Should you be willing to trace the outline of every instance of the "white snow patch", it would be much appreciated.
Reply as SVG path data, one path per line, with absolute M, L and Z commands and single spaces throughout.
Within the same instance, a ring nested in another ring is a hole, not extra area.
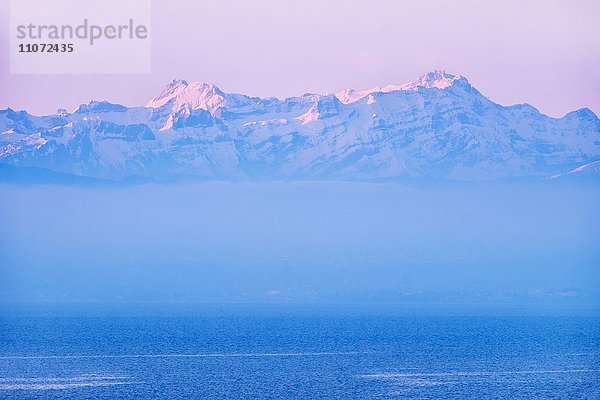
M 346 104 L 353 103 L 367 96 L 370 96 L 366 104 L 371 104 L 375 101 L 374 97 L 371 101 L 371 93 L 387 93 L 397 91 L 413 91 L 421 88 L 432 89 L 430 88 L 445 89 L 452 86 L 458 79 L 464 79 L 460 75 L 456 76 L 449 74 L 444 71 L 436 71 L 438 70 L 420 76 L 418 79 L 408 83 L 400 85 L 395 85 L 377 86 L 377 87 L 362 91 L 356 91 L 353 89 L 346 89 L 337 93 L 336 96 L 342 103 Z

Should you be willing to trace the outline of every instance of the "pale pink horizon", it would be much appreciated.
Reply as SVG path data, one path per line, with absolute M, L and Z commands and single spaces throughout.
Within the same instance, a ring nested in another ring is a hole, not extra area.
M 462 75 L 491 100 L 504 105 L 529 103 L 547 115 L 558 117 L 585 106 L 600 115 L 600 25 L 596 22 L 600 11 L 600 1 L 521 1 L 511 0 L 499 2 L 461 1 L 352 1 L 314 0 L 287 2 L 273 0 L 204 2 L 155 0 L 152 4 L 152 74 L 141 75 L 10 75 L 7 57 L 0 58 L 0 108 L 24 109 L 34 114 L 50 114 L 60 107 L 70 110 L 91 100 L 105 100 L 130 106 L 142 106 L 174 78 L 212 83 L 225 91 L 264 97 L 291 97 L 308 92 L 333 93 L 346 88 L 367 89 L 372 87 L 406 83 L 431 70 L 443 69 L 453 74 Z M 0 0 L 0 50 L 8 55 L 8 0 Z

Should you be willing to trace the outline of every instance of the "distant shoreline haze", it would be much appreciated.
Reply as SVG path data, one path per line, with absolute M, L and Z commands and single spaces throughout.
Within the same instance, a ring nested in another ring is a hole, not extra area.
M 600 217 L 597 206 L 600 186 L 583 181 L 549 181 L 533 182 L 461 183 L 418 184 L 335 182 L 279 182 L 241 183 L 219 182 L 121 185 L 0 183 L 0 253 L 2 257 L 0 301 L 222 303 L 303 304 L 358 304 L 376 311 L 388 304 L 419 312 L 442 305 L 457 309 L 524 310 L 567 310 L 600 305 L 597 237 Z

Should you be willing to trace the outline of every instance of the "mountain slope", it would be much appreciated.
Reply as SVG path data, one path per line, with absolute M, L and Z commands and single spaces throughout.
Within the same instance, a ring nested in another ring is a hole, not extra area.
M 55 115 L 39 117 L 9 109 L 0 111 L 0 163 L 26 167 L 34 167 L 85 176 L 119 180 L 135 177 L 159 178 L 181 176 L 205 179 L 245 180 L 250 179 L 310 179 L 365 180 L 407 178 L 433 178 L 467 180 L 483 180 L 535 176 L 546 177 L 567 172 L 600 159 L 600 119 L 588 109 L 581 109 L 558 119 L 545 116 L 530 105 L 501 106 L 484 97 L 463 77 L 435 71 L 404 85 L 392 85 L 363 91 L 345 90 L 333 95 L 308 94 L 282 100 L 274 98 L 265 99 L 223 92 L 214 85 L 174 80 L 144 107 L 129 108 L 106 102 L 92 102 L 71 113 L 61 110 Z

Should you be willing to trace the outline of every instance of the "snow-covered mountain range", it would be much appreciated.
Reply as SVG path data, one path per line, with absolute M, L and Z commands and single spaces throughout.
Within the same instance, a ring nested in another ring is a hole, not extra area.
M 589 108 L 575 111 L 557 119 L 546 116 L 530 105 L 501 106 L 486 98 L 463 77 L 435 70 L 405 85 L 392 85 L 361 91 L 345 90 L 329 95 L 309 94 L 285 99 L 252 97 L 224 92 L 214 85 L 174 80 L 143 107 L 128 107 L 103 101 L 93 101 L 70 113 L 60 109 L 55 115 L 39 116 L 10 109 L 0 111 L 0 163 L 18 167 L 35 167 L 57 172 L 108 179 L 193 177 L 203 179 L 248 180 L 279 179 L 373 180 L 411 178 L 431 178 L 465 180 L 489 180 L 505 178 L 558 176 L 596 163 L 600 158 L 600 120 Z

